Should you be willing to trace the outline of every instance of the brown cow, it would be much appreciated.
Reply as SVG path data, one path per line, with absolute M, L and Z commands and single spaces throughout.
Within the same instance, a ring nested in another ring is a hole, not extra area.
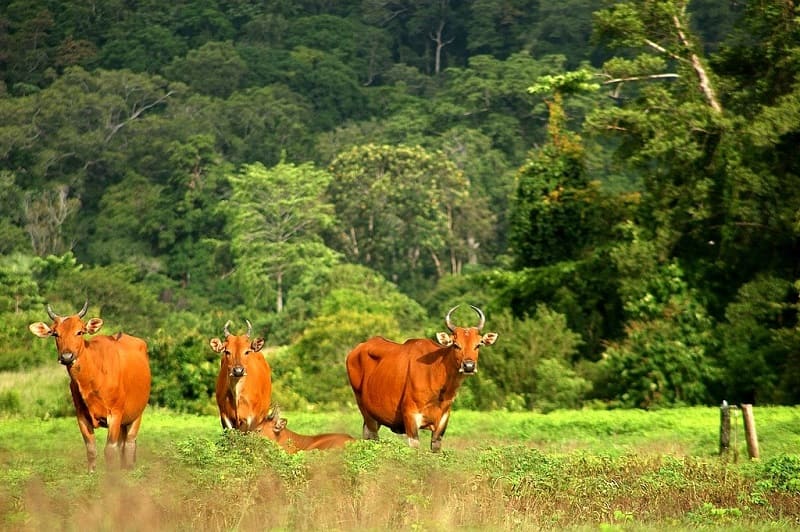
M 271 369 L 261 352 L 264 342 L 262 337 L 251 341 L 252 325 L 245 319 L 248 327 L 247 334 L 238 336 L 231 335 L 228 329 L 230 320 L 224 326 L 225 341 L 215 338 L 210 340 L 211 347 L 215 352 L 222 353 L 220 369 L 216 384 L 216 397 L 223 429 L 236 429 L 242 431 L 257 431 L 259 424 L 269 415 L 271 399 Z
M 324 450 L 344 447 L 349 441 L 354 441 L 353 437 L 343 433 L 328 433 L 311 436 L 298 434 L 286 428 L 287 420 L 280 417 L 280 409 L 276 404 L 260 428 L 260 433 L 278 443 L 287 453 L 294 453 L 301 450 Z
M 480 334 L 485 322 L 485 316 L 479 308 L 471 306 L 479 315 L 479 325 L 467 328 L 454 326 L 450 318 L 457 305 L 446 314 L 445 322 L 452 335 L 441 331 L 436 336 L 438 343 L 428 339 L 410 339 L 401 344 L 379 337 L 374 337 L 356 346 L 348 355 L 346 361 L 348 376 L 364 420 L 363 435 L 364 439 L 377 439 L 379 427 L 384 426 L 399 434 L 406 433 L 410 447 L 419 447 L 419 429 L 431 430 L 431 450 L 436 453 L 441 447 L 441 441 L 447 427 L 452 403 L 463 380 L 477 371 L 478 351 L 480 347 L 493 344 L 497 338 L 497 333 Z
M 54 323 L 50 326 L 42 322 L 32 323 L 29 328 L 33 334 L 42 338 L 51 337 L 55 339 L 59 362 L 66 366 L 70 379 L 70 388 L 80 430 L 86 446 L 89 473 L 95 471 L 97 455 L 94 430 L 99 427 L 108 428 L 107 441 L 104 453 L 107 468 L 117 466 L 113 461 L 116 456 L 123 467 L 129 469 L 134 467 L 136 458 L 136 438 L 141 424 L 143 412 L 148 403 L 151 385 L 151 376 L 146 344 L 142 339 L 121 333 L 111 336 L 106 335 L 96 336 L 90 340 L 83 335 L 98 333 L 104 322 L 99 318 L 92 318 L 86 322 L 81 321 L 88 308 L 88 300 L 76 315 L 59 316 L 47 305 L 47 313 Z

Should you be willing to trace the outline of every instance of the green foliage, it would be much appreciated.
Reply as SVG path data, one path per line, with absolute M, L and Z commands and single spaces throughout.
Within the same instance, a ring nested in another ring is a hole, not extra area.
M 581 340 L 570 360 L 544 358 L 532 380 L 540 388 L 506 389 L 486 373 L 467 381 L 459 405 L 527 408 L 532 391 L 540 395 L 536 409 L 578 404 L 589 378 L 595 400 L 617 403 L 622 388 L 600 359 L 608 347 L 623 369 L 702 382 L 691 394 L 716 403 L 720 394 L 760 402 L 798 402 L 798 357 L 796 266 L 800 234 L 798 42 L 796 12 L 777 0 L 736 4 L 678 0 L 603 3 L 599 0 L 434 2 L 198 2 L 36 0 L 4 4 L 0 20 L 0 316 L 3 320 L 1 368 L 28 368 L 52 357 L 52 344 L 29 335 L 26 324 L 42 319 L 43 302 L 69 313 L 87 299 L 109 328 L 170 339 L 158 356 L 186 358 L 209 313 L 248 314 L 287 353 L 313 320 L 319 344 L 332 326 L 323 320 L 344 310 L 387 316 L 404 337 L 427 335 L 451 305 L 473 302 L 489 312 L 489 323 L 505 309 L 521 324 L 542 304 L 559 315 Z M 301 214 L 310 228 L 289 243 L 268 232 L 281 227 L 280 207 Z M 187 374 L 187 403 L 194 404 L 203 377 Z M 642 229 L 635 246 L 628 244 L 624 222 Z M 368 269 L 330 269 L 343 258 Z M 284 181 L 261 179 L 274 170 Z M 640 395 L 649 377 L 636 378 Z
M 781 490 L 795 494 L 800 493 L 800 456 L 793 454 L 785 454 L 775 456 L 765 461 L 762 467 L 762 473 L 765 478 L 761 483 L 762 488 L 768 487 L 772 489 Z
M 351 264 L 338 264 L 329 269 L 309 270 L 289 292 L 284 312 L 274 316 L 274 323 L 271 327 L 270 336 L 274 342 L 285 344 L 293 342 L 302 332 L 309 321 L 317 317 L 335 314 L 342 311 L 349 311 L 380 315 L 391 316 L 396 325 L 384 332 L 412 337 L 421 334 L 427 315 L 417 302 L 401 292 L 396 285 L 388 281 L 378 273 L 363 266 Z M 353 338 L 353 345 L 366 338 Z
M 269 169 L 260 164 L 247 165 L 238 176 L 230 178 L 233 192 L 230 200 L 221 206 L 227 216 L 237 280 L 245 302 L 254 307 L 270 307 L 264 303 L 265 296 L 271 296 L 275 303 L 272 307 L 279 314 L 283 309 L 285 293 L 306 271 L 331 267 L 338 259 L 337 253 L 323 244 L 321 233 L 333 223 L 332 208 L 324 196 L 324 191 L 331 179 L 329 174 L 309 164 L 298 165 L 283 162 Z
M 709 394 L 720 377 L 719 367 L 712 355 L 716 350 L 713 334 L 713 323 L 696 293 L 688 285 L 683 271 L 675 261 L 660 263 L 655 254 L 654 243 L 640 238 L 637 228 L 628 225 L 632 241 L 618 246 L 611 254 L 622 276 L 620 291 L 627 316 L 626 338 L 609 346 L 599 363 L 605 375 L 609 395 L 617 399 L 622 406 L 648 408 L 677 404 L 700 404 L 714 400 Z
M 493 396 L 481 389 L 480 399 L 474 407 L 480 408 L 503 407 L 513 409 L 518 396 L 522 398 L 524 409 L 535 409 L 546 412 L 558 408 L 571 408 L 580 406 L 590 387 L 587 381 L 576 374 L 572 367 L 581 342 L 580 336 L 568 328 L 565 317 L 540 304 L 533 315 L 517 319 L 507 312 L 492 316 L 490 329 L 499 333 L 499 339 L 494 345 L 481 350 L 479 361 L 482 377 L 490 379 L 497 385 L 497 395 Z
M 219 369 L 219 355 L 212 351 L 208 343 L 211 336 L 204 336 L 199 331 L 180 328 L 180 335 L 176 338 L 162 331 L 149 342 L 148 349 L 150 358 L 152 381 L 150 404 L 169 408 L 175 411 L 202 414 L 214 414 L 217 408 L 214 398 L 216 379 Z
M 185 58 L 177 58 L 165 68 L 165 74 L 172 78 L 183 82 L 199 93 L 222 98 L 226 98 L 238 88 L 246 69 L 246 63 L 240 58 L 231 42 L 208 42 L 197 48 L 189 51 Z
M 363 308 L 341 308 L 333 313 L 321 315 L 309 321 L 301 336 L 291 345 L 289 357 L 281 360 L 281 369 L 276 366 L 275 371 L 276 379 L 288 389 L 297 393 L 312 403 L 340 406 L 353 402 L 352 391 L 347 376 L 345 365 L 346 356 L 354 346 L 372 336 L 379 335 L 398 340 L 400 332 L 396 319 L 391 315 L 366 312 Z
M 419 147 L 376 145 L 371 144 L 353 148 L 337 157 L 329 167 L 333 178 L 330 184 L 329 193 L 338 221 L 334 244 L 349 260 L 375 269 L 394 282 L 410 288 L 423 271 L 439 276 L 457 269 L 466 259 L 464 250 L 471 245 L 463 240 L 470 233 L 469 226 L 459 231 L 458 226 L 469 221 L 454 218 L 459 209 L 476 208 L 470 202 L 470 189 L 463 173 L 439 153 L 432 153 Z
M 800 339 L 797 328 L 797 289 L 787 280 L 764 276 L 741 286 L 735 300 L 730 303 L 726 310 L 726 322 L 720 325 L 718 330 L 721 346 L 720 363 L 725 369 L 725 397 L 732 401 L 755 403 L 779 403 L 797 400 L 798 373 L 794 370 Z

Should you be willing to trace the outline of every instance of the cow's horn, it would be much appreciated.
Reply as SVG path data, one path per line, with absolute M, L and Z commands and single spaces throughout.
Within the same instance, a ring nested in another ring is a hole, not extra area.
M 451 320 L 451 315 L 453 311 L 457 309 L 460 305 L 456 305 L 456 306 L 450 309 L 445 318 L 445 321 L 448 328 L 451 332 L 454 331 L 455 327 L 452 323 Z
M 56 320 L 57 317 L 59 317 L 53 310 L 50 304 L 46 304 L 46 310 L 48 314 L 48 315 L 52 320 Z
M 77 314 L 78 317 L 81 318 L 85 315 L 88 309 L 88 299 L 86 299 L 84 304 L 82 308 Z
M 470 305 L 476 312 L 479 316 L 479 323 L 477 326 L 478 331 L 482 330 L 485 324 L 485 316 L 483 312 L 477 307 L 473 305 Z
M 252 332 L 252 326 L 250 321 L 246 319 L 245 321 L 246 321 L 248 328 L 247 332 L 247 336 L 250 337 Z
M 230 331 L 229 333 L 228 327 L 231 322 L 229 319 L 224 326 L 223 331 L 224 331 L 224 335 L 227 339 L 228 336 L 230 336 Z

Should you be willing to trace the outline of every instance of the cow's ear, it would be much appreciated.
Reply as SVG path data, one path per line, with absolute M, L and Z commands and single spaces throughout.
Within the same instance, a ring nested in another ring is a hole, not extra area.
M 46 338 L 50 336 L 52 332 L 49 326 L 42 322 L 38 322 L 30 325 L 29 330 L 35 335 L 41 338 Z
M 218 338 L 212 338 L 209 343 L 213 351 L 218 352 L 218 353 L 223 351 L 224 349 L 224 342 L 223 342 Z
M 491 345 L 495 343 L 498 337 L 498 333 L 491 332 L 483 335 L 482 340 L 483 345 Z
M 91 318 L 86 324 L 86 332 L 89 334 L 93 334 L 99 331 L 102 327 L 104 322 L 101 318 Z
M 264 338 L 256 338 L 251 344 L 251 349 L 256 352 L 261 351 L 265 342 Z
M 437 332 L 436 335 L 437 342 L 441 345 L 447 347 L 453 344 L 453 339 L 451 335 L 445 332 Z

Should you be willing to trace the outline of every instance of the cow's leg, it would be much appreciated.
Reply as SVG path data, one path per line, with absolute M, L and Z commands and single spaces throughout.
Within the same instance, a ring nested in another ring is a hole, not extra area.
M 121 439 L 121 414 L 112 414 L 107 417 L 108 432 L 106 444 L 104 451 L 105 460 L 107 469 L 115 469 L 119 467 L 121 463 L 122 440 Z
M 97 454 L 94 430 L 90 422 L 82 417 L 78 415 L 78 425 L 84 441 L 86 449 L 88 472 L 93 473 L 96 468 L 96 460 Z
M 449 418 L 449 412 L 445 412 L 432 432 L 431 437 L 431 452 L 439 452 L 441 449 L 442 439 L 446 431 Z
M 134 422 L 127 426 L 123 426 L 121 429 L 122 455 L 122 467 L 126 469 L 133 469 L 136 461 L 136 440 L 143 416 L 139 416 Z
M 223 413 L 220 418 L 222 427 L 224 429 L 232 429 L 234 428 L 234 424 L 232 419 Z
M 368 440 L 378 440 L 378 431 L 380 426 L 376 420 L 367 414 L 363 414 L 364 423 L 363 426 L 363 439 Z
M 420 413 L 412 413 L 404 416 L 404 423 L 409 446 L 412 448 L 419 448 L 419 429 L 423 421 L 423 415 Z

